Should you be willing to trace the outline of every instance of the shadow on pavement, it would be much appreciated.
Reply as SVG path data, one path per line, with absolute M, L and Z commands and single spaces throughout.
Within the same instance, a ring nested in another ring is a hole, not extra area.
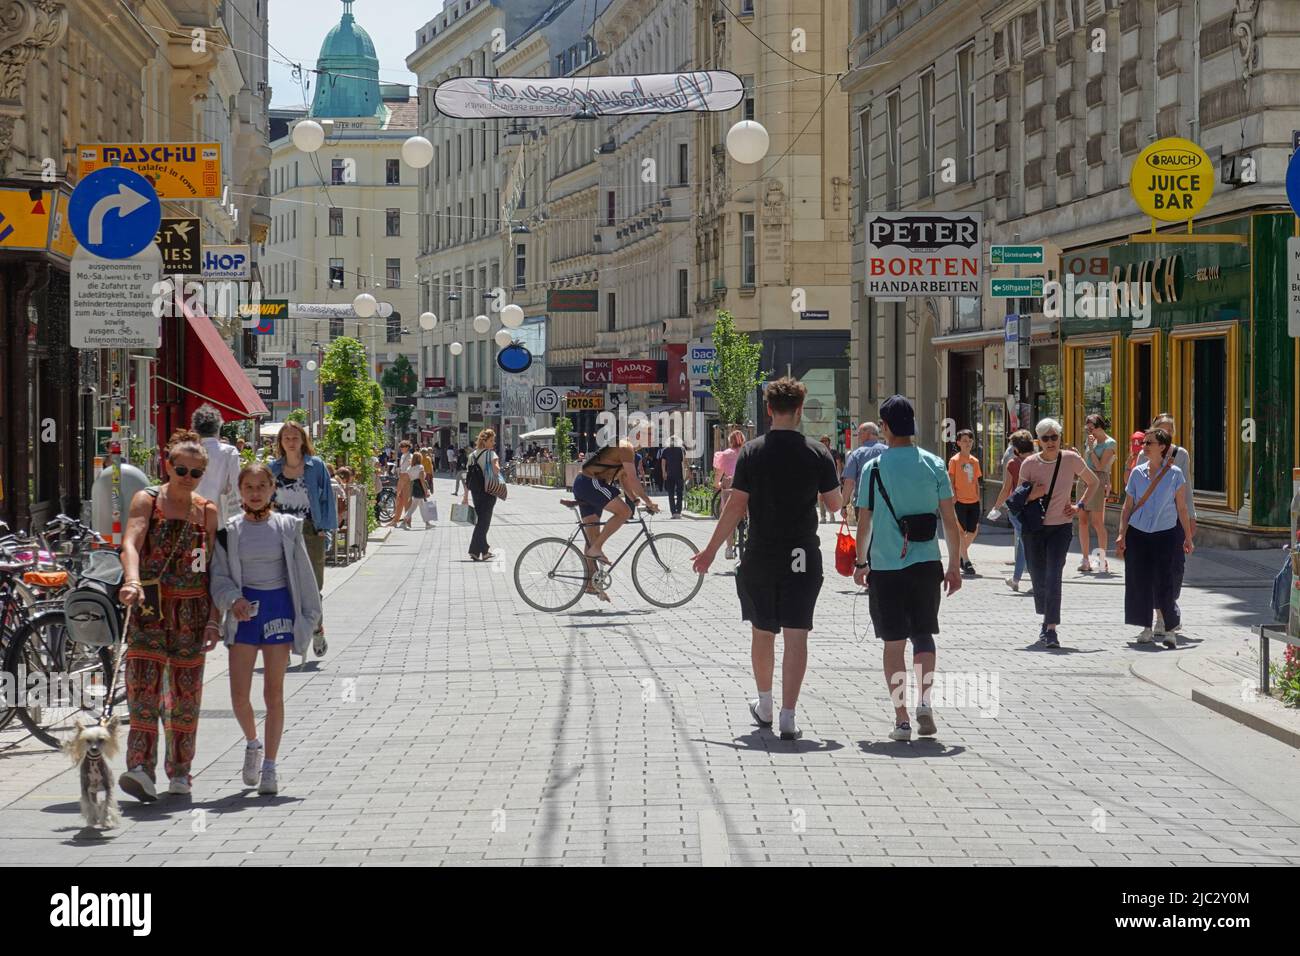
M 782 741 L 775 733 L 768 731 L 756 731 L 737 737 L 730 741 L 712 740 L 705 738 L 693 738 L 693 742 L 727 747 L 734 750 L 770 753 L 785 753 L 804 754 L 820 752 L 832 752 L 844 749 L 844 745 L 832 739 L 819 741 L 806 738 L 794 741 Z
M 921 738 L 914 741 L 858 741 L 859 750 L 865 753 L 902 759 L 912 759 L 928 757 L 954 757 L 966 752 L 966 747 L 946 745 L 934 738 Z

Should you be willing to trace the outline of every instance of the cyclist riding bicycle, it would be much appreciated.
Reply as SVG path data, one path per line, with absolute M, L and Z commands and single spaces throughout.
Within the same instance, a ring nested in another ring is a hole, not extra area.
M 721 493 L 721 508 L 725 509 L 728 500 L 740 451 L 746 440 L 743 432 L 736 428 L 728 436 L 728 447 L 715 453 L 713 461 L 714 477 L 714 488 Z M 725 558 L 730 559 L 736 558 L 736 531 L 733 531 L 725 552 Z
M 587 544 L 584 554 L 588 558 L 589 572 L 594 570 L 594 562 L 610 563 L 602 551 L 604 543 L 630 519 L 638 498 L 650 514 L 658 513 L 658 507 L 651 499 L 636 475 L 635 447 L 629 440 L 621 440 L 618 445 L 604 446 L 586 459 L 573 485 L 574 496 L 578 503 Z M 608 600 L 605 595 L 589 583 L 587 591 Z M 599 523 L 603 511 L 610 512 L 610 517 L 601 528 Z

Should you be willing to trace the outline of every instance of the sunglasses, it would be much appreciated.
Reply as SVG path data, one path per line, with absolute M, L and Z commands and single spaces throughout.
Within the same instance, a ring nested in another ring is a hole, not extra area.
M 189 468 L 185 466 L 178 466 L 172 465 L 171 472 L 179 477 L 191 477 L 196 480 L 201 479 L 206 470 L 202 468 Z
M 1147 440 L 1143 442 L 1143 446 L 1159 445 L 1160 443 L 1154 440 Z
M 1059 440 L 1060 436 L 1059 434 L 1040 435 L 1040 440 L 1045 441 L 1054 441 Z

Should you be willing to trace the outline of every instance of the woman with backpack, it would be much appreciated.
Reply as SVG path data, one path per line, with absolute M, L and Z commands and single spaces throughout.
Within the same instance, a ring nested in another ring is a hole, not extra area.
M 196 432 L 180 429 L 171 436 L 162 464 L 166 478 L 163 485 L 139 491 L 132 499 L 121 554 L 124 581 L 118 599 L 132 611 L 126 638 L 125 677 L 130 718 L 125 771 L 118 781 L 124 792 L 143 802 L 156 801 L 155 779 L 160 720 L 166 733 L 164 768 L 170 782 L 168 793 L 183 796 L 191 792 L 190 768 L 195 752 L 205 656 L 220 639 L 219 612 L 210 599 L 206 566 L 194 559 L 207 553 L 217 531 L 218 515 L 216 505 L 194 493 L 208 466 L 208 454 Z
M 475 561 L 492 560 L 495 556 L 490 552 L 487 538 L 497 497 L 487 491 L 487 485 L 503 482 L 497 454 L 494 450 L 496 438 L 494 429 L 488 428 L 479 433 L 474 452 L 468 456 L 465 474 L 465 484 L 472 499 L 476 514 L 476 522 L 469 548 L 470 558 Z
M 215 606 L 225 613 L 223 635 L 228 650 L 232 709 L 246 740 L 242 774 L 243 782 L 265 796 L 278 794 L 276 759 L 285 721 L 284 679 L 292 650 L 305 657 L 321 616 L 321 599 L 303 535 L 304 520 L 272 510 L 272 501 L 276 488 L 275 476 L 265 464 L 253 463 L 241 469 L 237 481 L 244 511 L 217 534 L 212 567 L 211 595 Z M 263 663 L 263 697 L 265 705 L 265 752 L 258 738 L 254 710 L 250 699 L 251 683 L 260 649 Z

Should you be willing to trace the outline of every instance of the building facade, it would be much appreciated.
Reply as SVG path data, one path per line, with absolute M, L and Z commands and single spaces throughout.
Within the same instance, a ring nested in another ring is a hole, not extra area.
M 693 284 L 694 335 L 708 335 L 718 310 L 731 312 L 739 328 L 763 343 L 762 369 L 773 376 L 795 374 L 807 384 L 810 398 L 804 413 L 804 431 L 813 436 L 831 435 L 838 445 L 855 418 L 850 409 L 850 214 L 849 97 L 839 82 L 846 69 L 845 39 L 850 32 L 849 4 L 784 5 L 704 0 L 692 6 L 695 68 L 731 70 L 745 81 L 745 97 L 731 112 L 694 114 L 693 207 L 695 242 Z M 724 139 L 734 122 L 755 119 L 769 131 L 770 149 L 761 162 L 744 166 L 728 155 Z M 755 408 L 755 426 L 767 427 Z
M 80 513 L 116 414 L 126 446 L 144 450 L 183 420 L 195 397 L 178 386 L 188 381 L 182 354 L 187 349 L 196 368 L 236 367 L 231 351 L 242 347 L 233 331 L 199 342 L 192 325 L 207 316 L 164 320 L 159 350 L 76 350 L 69 345 L 69 267 L 76 245 L 62 216 L 76 180 L 79 145 L 125 142 L 218 142 L 223 148 L 224 202 L 164 201 L 163 215 L 197 217 L 205 242 L 244 243 L 264 224 L 266 98 L 265 61 L 266 7 L 252 0 L 219 4 L 211 0 L 147 1 L 129 7 L 93 0 L 66 2 L 13 2 L 0 34 L 0 189 L 31 199 L 23 211 L 24 229 L 0 241 L 0 518 L 17 527 L 37 527 L 57 512 Z M 36 225 L 42 241 L 8 242 Z
M 1291 5 L 1260 0 L 1196 0 L 955 3 L 942 0 L 862 0 L 850 55 L 854 68 L 844 83 L 852 95 L 855 219 L 878 210 L 967 210 L 983 214 L 986 276 L 1010 277 L 1013 270 L 989 264 L 990 244 L 1042 245 L 1045 263 L 1016 273 L 1069 282 L 1139 282 L 1150 308 L 1144 316 L 1102 316 L 1044 299 L 992 299 L 987 278 L 980 298 L 885 302 L 864 295 L 864 237 L 855 237 L 855 408 L 866 417 L 895 390 L 919 400 L 926 444 L 945 453 L 944 427 L 975 429 L 988 483 L 1001 483 L 999 463 L 1008 431 L 1048 415 L 1062 419 L 1069 443 L 1083 448 L 1083 419 L 1095 411 L 1107 416 L 1120 443 L 1160 411 L 1173 411 L 1180 425 L 1175 440 L 1190 449 L 1200 526 L 1216 540 L 1261 544 L 1286 522 L 1295 449 L 1295 347 L 1286 338 L 1281 304 L 1285 240 L 1295 220 L 1286 209 L 1283 179 L 1292 144 L 1285 132 L 1300 125 L 1300 98 L 1286 78 Z M 1148 143 L 1177 136 L 1201 145 L 1219 171 L 1215 192 L 1192 226 L 1163 226 L 1155 237 L 1128 190 L 1135 159 Z M 1004 329 L 1007 314 L 1030 316 L 1029 367 L 1007 369 Z M 1112 502 L 1118 506 L 1123 460 L 1112 473 Z M 1278 396 L 1262 413 L 1260 396 Z
M 278 369 L 279 388 L 272 412 L 278 420 L 297 407 L 307 410 L 310 423 L 323 422 L 323 406 L 328 400 L 308 362 L 319 365 L 325 347 L 339 336 L 355 337 L 365 348 L 376 380 L 400 355 L 417 364 L 419 333 L 417 173 L 401 159 L 402 144 L 416 133 L 417 103 L 406 86 L 379 83 L 378 60 L 371 39 L 346 6 L 342 16 L 323 41 L 318 62 L 318 85 L 309 110 L 276 110 L 276 131 L 282 134 L 272 143 L 270 227 L 261 251 L 263 294 L 296 306 L 272 334 L 257 336 L 262 354 L 283 356 L 289 367 Z M 326 143 L 315 153 L 301 152 L 292 142 L 292 125 L 303 116 L 319 121 L 326 130 Z M 380 302 L 380 313 L 363 319 L 350 310 L 355 297 L 367 291 Z

